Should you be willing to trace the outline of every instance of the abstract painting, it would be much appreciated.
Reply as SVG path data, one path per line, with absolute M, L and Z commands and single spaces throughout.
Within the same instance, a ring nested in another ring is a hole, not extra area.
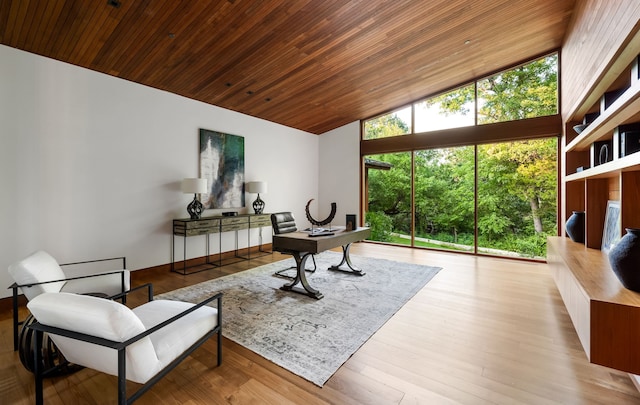
M 200 129 L 200 177 L 208 179 L 209 193 L 199 196 L 205 209 L 238 208 L 245 206 L 244 187 L 244 137 L 204 129 Z

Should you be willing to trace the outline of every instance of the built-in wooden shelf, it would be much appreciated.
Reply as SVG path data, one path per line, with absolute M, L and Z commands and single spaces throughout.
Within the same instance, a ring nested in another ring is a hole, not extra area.
M 582 244 L 576 243 L 565 237 L 549 237 L 547 243 L 547 259 L 557 286 L 588 358 L 593 363 L 640 375 L 640 294 L 624 288 L 610 267 L 606 253 L 600 250 L 587 248 Z
M 621 158 L 578 172 L 565 176 L 565 181 L 568 182 L 590 178 L 607 178 L 618 177 L 622 172 L 635 171 L 640 171 L 640 152 L 638 152 Z
M 610 107 L 602 112 L 598 117 L 567 145 L 566 152 L 589 150 L 592 143 L 606 139 L 611 139 L 611 135 L 616 127 L 623 124 L 640 121 L 640 81 L 635 81 L 617 100 L 612 103 Z
M 566 146 L 566 152 L 589 150 L 591 146 L 594 142 L 607 139 L 611 139 L 614 129 L 620 125 L 628 123 L 640 121 L 640 81 L 636 80 L 609 108 L 605 110 L 581 133 Z

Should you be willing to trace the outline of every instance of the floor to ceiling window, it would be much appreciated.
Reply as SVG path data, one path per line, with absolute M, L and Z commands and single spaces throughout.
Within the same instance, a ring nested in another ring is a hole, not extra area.
M 365 219 L 372 229 L 371 240 L 406 245 L 411 245 L 411 183 L 411 154 L 407 152 L 374 155 L 367 158 L 368 197 L 366 215 Z
M 474 239 L 474 148 L 470 146 L 461 147 L 421 150 L 414 152 L 415 183 L 415 246 L 430 247 L 451 250 L 473 251 Z
M 524 141 L 496 143 L 478 146 L 477 158 L 478 162 L 477 168 L 478 178 L 477 206 L 478 252 L 506 256 L 543 258 L 546 253 L 546 236 L 557 235 L 557 137 Z
M 557 55 L 553 54 L 426 99 L 420 100 L 405 108 L 363 122 L 362 155 L 365 163 L 363 212 L 372 232 L 371 240 L 397 244 L 495 255 L 540 258 L 544 257 L 546 236 L 557 234 L 557 135 L 561 132 L 560 121 L 557 111 Z

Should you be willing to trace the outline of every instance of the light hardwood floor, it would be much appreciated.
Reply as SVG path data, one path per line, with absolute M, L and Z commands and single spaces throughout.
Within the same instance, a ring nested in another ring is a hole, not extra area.
M 323 388 L 319 388 L 226 339 L 223 343 L 223 365 L 215 368 L 215 338 L 206 343 L 139 400 L 137 404 L 431 404 L 640 404 L 640 395 L 631 382 L 627 374 L 588 363 L 546 264 L 452 254 L 360 243 L 352 246 L 352 254 L 440 266 L 444 269 L 431 281 L 346 362 Z M 106 404 L 115 402 L 115 378 L 88 369 L 69 376 L 45 381 L 45 402 L 49 404 Z M 23 369 L 12 347 L 10 312 L 4 309 L 0 315 L 0 404 L 33 404 L 33 376 Z M 133 272 L 134 285 L 153 281 L 156 294 L 283 258 L 278 253 L 247 262 L 186 276 L 165 272 Z M 130 391 L 138 386 L 130 384 Z

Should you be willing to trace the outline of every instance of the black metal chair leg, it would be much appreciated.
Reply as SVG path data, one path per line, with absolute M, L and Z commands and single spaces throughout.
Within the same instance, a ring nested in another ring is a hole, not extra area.
M 118 405 L 127 405 L 126 386 L 126 352 L 124 348 L 118 350 Z
M 14 351 L 18 351 L 18 330 L 19 326 L 18 311 L 18 296 L 17 292 L 18 288 L 16 287 L 12 287 L 13 293 L 12 303 L 13 305 L 13 333 L 14 347 Z
M 35 389 L 36 405 L 43 405 L 43 374 L 44 370 L 42 368 L 42 349 L 43 331 L 35 331 L 36 339 L 35 343 L 34 358 Z

